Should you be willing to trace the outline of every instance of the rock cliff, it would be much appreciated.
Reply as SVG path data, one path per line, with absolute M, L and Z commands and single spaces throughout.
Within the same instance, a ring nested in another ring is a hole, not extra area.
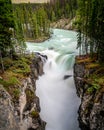
M 83 63 L 78 63 L 76 62 L 74 66 L 74 75 L 75 83 L 77 91 L 78 96 L 81 98 L 81 105 L 80 105 L 78 113 L 79 113 L 79 117 L 78 117 L 80 128 L 83 130 L 104 130 L 104 86 L 103 86 L 98 89 L 94 86 L 92 86 L 97 84 L 91 84 L 90 81 L 88 81 L 87 77 L 94 73 L 96 70 L 96 68 L 92 69 L 86 69 L 86 63 L 82 62 Z M 90 90 L 92 91 L 89 91 Z
M 63 19 L 59 19 L 58 21 L 51 23 L 50 27 L 51 26 L 53 28 L 57 28 L 69 30 L 76 30 L 76 29 L 73 23 L 75 22 L 75 18 L 72 19 L 72 20 L 64 18 Z
M 20 87 L 20 91 L 19 100 L 14 103 L 11 95 L 7 92 L 1 84 L 0 86 L 0 130 L 45 130 L 45 124 L 47 124 L 43 121 L 41 119 L 39 115 L 40 109 L 39 103 L 39 99 L 36 95 L 35 93 L 36 87 L 36 80 L 37 80 L 39 75 L 41 76 L 43 73 L 43 62 L 42 55 L 38 54 L 39 55 L 35 55 L 35 57 L 32 61 L 31 65 L 30 66 L 31 70 L 30 75 L 23 80 L 21 82 L 21 86 L 17 86 Z M 43 56 L 45 60 L 47 58 Z
M 11 101 L 11 97 L 8 92 L 4 89 L 2 85 L 0 85 L 0 130 L 19 130 L 18 125 L 16 121 L 16 120 L 14 113 L 14 108 Z

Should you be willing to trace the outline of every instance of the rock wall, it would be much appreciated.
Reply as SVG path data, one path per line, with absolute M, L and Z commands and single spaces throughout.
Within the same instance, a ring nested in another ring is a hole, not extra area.
M 81 105 L 80 105 L 78 113 L 79 113 L 79 118 L 78 116 L 79 123 L 81 130 L 104 130 L 104 86 L 102 89 L 96 90 L 95 90 L 91 93 L 88 92 L 88 88 L 91 87 L 91 84 L 87 83 L 86 80 L 86 76 L 88 76 L 95 70 L 91 69 L 87 70 L 85 67 L 85 63 L 75 63 L 74 68 L 74 75 L 75 83 L 77 91 L 78 96 L 81 98 Z
M 25 78 L 21 83 L 22 84 L 20 87 L 20 93 L 19 100 L 15 103 L 12 102 L 12 98 L 9 94 L 3 87 L 1 84 L 0 89 L 0 130 L 45 130 L 45 125 L 47 124 L 43 121 L 41 119 L 39 114 L 40 110 L 39 99 L 36 95 L 35 93 L 36 87 L 36 81 L 40 75 L 41 76 L 43 73 L 43 62 L 42 55 L 38 54 L 38 56 L 37 54 L 33 60 L 32 59 L 32 64 L 30 65 L 31 69 L 31 73 L 30 73 L 29 77 Z M 43 55 L 44 59 L 46 59 L 45 55 L 44 57 Z
M 51 28 L 56 28 L 70 30 L 76 30 L 76 29 L 73 24 L 75 22 L 75 18 L 72 19 L 72 20 L 64 18 L 62 19 L 61 19 L 55 22 L 51 23 L 50 27 L 51 25 Z
M 14 113 L 14 108 L 11 101 L 11 97 L 8 92 L 4 89 L 2 85 L 0 85 L 0 130 L 19 130 L 18 123 L 17 124 L 16 119 Z

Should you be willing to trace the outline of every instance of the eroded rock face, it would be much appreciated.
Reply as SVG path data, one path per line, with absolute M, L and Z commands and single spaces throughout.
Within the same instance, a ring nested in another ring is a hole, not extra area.
M 80 79 L 84 78 L 85 73 L 85 69 L 84 64 L 75 64 L 74 67 L 74 71 L 75 83 L 77 91 L 77 93 L 80 98 L 83 97 L 84 91 L 84 81 Z
M 12 98 L 8 93 L 3 87 L 4 86 L 0 86 L 0 130 L 45 130 L 45 125 L 47 124 L 43 121 L 41 119 L 39 114 L 40 110 L 39 98 L 37 97 L 35 93 L 36 87 L 36 80 L 39 78 L 37 77 L 43 74 L 43 59 L 40 57 L 43 55 L 39 56 L 40 55 L 36 56 L 35 57 L 32 61 L 32 63 L 30 67 L 31 68 L 31 72 L 29 76 L 30 77 L 25 78 L 21 83 L 22 84 L 20 87 L 20 93 L 19 100 L 15 103 L 13 105 Z M 45 58 L 44 55 L 43 57 Z
M 14 114 L 14 109 L 15 109 L 12 104 L 11 99 L 11 97 L 8 93 L 3 87 L 4 86 L 0 85 L 0 130 L 19 130 L 18 126 L 18 122 L 17 124 Z
M 40 77 L 43 73 L 44 75 L 43 70 L 43 64 L 44 64 L 43 60 L 41 56 L 43 55 L 39 54 L 37 55 L 36 55 L 34 59 L 33 58 L 32 63 L 30 67 L 31 68 L 31 72 L 30 77 L 29 76 L 26 80 L 25 78 L 24 84 L 23 86 L 26 97 L 26 103 L 23 110 L 21 122 L 20 130 L 45 130 L 45 124 L 47 124 L 43 121 L 41 119 L 39 115 L 40 109 L 39 98 L 35 95 L 36 85 L 36 81 L 38 78 L 39 75 Z
M 78 110 L 79 115 L 78 119 L 79 119 L 80 128 L 83 130 L 104 130 L 104 88 L 100 89 L 101 90 L 96 90 L 91 93 L 88 93 L 88 88 L 91 87 L 86 81 L 85 83 L 85 77 L 89 75 L 90 75 L 93 70 L 86 70 L 85 68 L 85 64 L 83 63 L 76 63 L 74 66 L 74 75 L 75 83 L 77 91 L 78 96 L 81 98 L 81 104 L 79 108 L 79 112 Z

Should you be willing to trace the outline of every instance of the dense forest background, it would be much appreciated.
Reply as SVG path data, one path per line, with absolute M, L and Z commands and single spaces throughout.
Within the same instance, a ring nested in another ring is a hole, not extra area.
M 95 53 L 97 54 L 97 58 L 100 63 L 103 63 L 104 61 L 104 55 L 103 57 L 104 51 L 104 14 L 103 16 L 104 8 L 104 1 L 102 0 L 78 0 L 78 7 L 76 15 L 76 24 L 78 24 L 78 48 L 79 46 L 81 50 L 82 48 L 82 52 L 83 50 L 85 54 L 86 54 L 90 53 L 92 57 L 93 57 Z
M 49 37 L 51 33 L 50 30 L 50 23 L 54 22 L 62 18 L 68 18 L 73 19 L 71 18 L 75 17 L 75 13 L 77 8 L 77 4 L 76 0 L 72 2 L 67 0 L 60 1 L 58 0 L 56 1 L 51 1 L 50 3 L 44 4 L 35 4 L 31 3 L 25 4 L 13 4 L 14 21 L 15 21 L 16 28 L 16 32 L 18 39 L 22 39 L 21 38 L 19 35 L 20 31 L 21 32 L 25 40 L 29 40 L 38 39 L 43 37 Z
M 104 59 L 104 55 L 103 57 L 104 51 L 104 14 L 103 16 L 104 8 L 104 0 L 51 0 L 50 3 L 38 4 L 30 4 L 32 3 L 24 4 L 13 4 L 12 5 L 11 0 L 5 1 L 7 0 L 0 0 L 0 50 L 1 66 L 3 69 L 3 57 L 9 56 L 14 57 L 11 55 L 14 55 L 18 48 L 22 52 L 26 49 L 25 41 L 38 41 L 44 40 L 50 37 L 51 35 L 50 23 L 57 21 L 60 19 L 64 18 L 73 19 L 74 17 L 75 21 L 73 23 L 78 33 L 77 37 L 78 39 L 78 47 L 80 51 L 80 54 L 86 54 L 90 53 L 92 57 L 96 55 L 95 54 L 96 52 L 97 60 L 101 63 L 103 63 Z
M 30 4 L 25 4 L 13 5 L 13 9 L 14 17 L 15 24 L 16 30 L 15 28 L 16 33 L 15 33 L 17 37 L 19 40 L 23 37 L 26 40 L 38 39 L 39 37 L 43 38 L 41 37 L 49 37 L 50 33 L 49 29 L 50 27 L 50 22 L 48 18 L 47 14 L 44 8 L 44 6 L 40 5 L 32 4 L 28 3 Z M 21 34 L 22 32 L 22 37 L 18 34 Z

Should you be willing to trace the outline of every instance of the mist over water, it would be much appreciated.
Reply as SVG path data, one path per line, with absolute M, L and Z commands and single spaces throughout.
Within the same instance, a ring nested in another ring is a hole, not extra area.
M 51 39 L 39 44 L 27 43 L 27 46 L 28 50 L 35 51 L 48 55 L 48 59 L 44 66 L 44 75 L 42 75 L 36 83 L 36 95 L 39 97 L 40 101 L 41 112 L 40 115 L 43 120 L 47 122 L 46 129 L 47 130 L 79 130 L 77 118 L 77 113 L 80 102 L 80 99 L 77 97 L 74 83 L 73 78 L 73 67 L 75 55 L 77 54 L 76 45 L 76 33 L 72 31 L 61 30 L 59 29 L 53 29 L 53 34 Z M 72 75 L 71 77 L 64 80 L 64 75 Z

